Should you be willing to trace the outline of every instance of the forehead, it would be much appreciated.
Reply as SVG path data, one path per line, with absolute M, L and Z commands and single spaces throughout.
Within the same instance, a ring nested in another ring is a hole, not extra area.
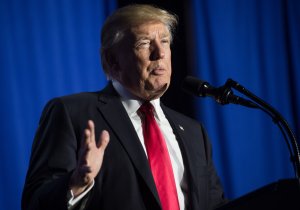
M 157 36 L 161 37 L 170 36 L 170 32 L 168 28 L 164 23 L 160 22 L 147 22 L 149 23 L 144 23 L 130 28 L 129 32 L 130 34 L 133 38 L 148 37 Z

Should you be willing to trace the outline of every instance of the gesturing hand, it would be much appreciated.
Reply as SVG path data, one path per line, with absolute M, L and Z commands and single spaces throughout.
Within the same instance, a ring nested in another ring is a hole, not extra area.
M 104 153 L 107 146 L 109 142 L 109 134 L 105 129 L 101 132 L 98 143 L 96 143 L 95 134 L 95 126 L 93 121 L 89 119 L 87 127 L 84 132 L 84 138 L 80 148 L 77 166 L 73 173 L 71 177 L 70 183 L 70 187 L 75 197 L 84 191 L 93 181 L 99 172 L 101 168 L 103 160 Z

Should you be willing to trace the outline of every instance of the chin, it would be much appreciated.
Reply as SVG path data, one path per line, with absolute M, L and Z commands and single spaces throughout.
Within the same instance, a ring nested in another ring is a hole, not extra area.
M 169 86 L 169 83 L 164 83 L 164 84 L 153 86 L 150 88 L 149 87 L 145 89 L 147 93 L 146 96 L 147 94 L 146 100 L 152 100 L 160 97 L 165 93 Z

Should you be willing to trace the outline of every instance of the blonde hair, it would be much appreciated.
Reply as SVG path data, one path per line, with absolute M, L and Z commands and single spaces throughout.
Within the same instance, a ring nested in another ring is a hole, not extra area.
M 131 27 L 138 26 L 144 23 L 151 22 L 160 22 L 166 25 L 169 30 L 172 41 L 172 39 L 175 28 L 177 25 L 177 16 L 165 10 L 151 5 L 139 4 L 133 4 L 121 8 L 115 11 L 112 15 L 108 17 L 104 24 L 102 28 L 101 35 L 101 57 L 102 65 L 106 74 L 109 75 L 109 67 L 107 59 L 107 55 L 122 40 L 125 35 L 126 30 L 130 29 Z

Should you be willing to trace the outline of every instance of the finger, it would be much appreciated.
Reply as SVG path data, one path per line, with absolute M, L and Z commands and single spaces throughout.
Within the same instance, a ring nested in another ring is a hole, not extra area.
M 89 150 L 90 150 L 90 148 L 91 144 L 90 146 L 91 139 L 90 141 L 91 135 L 91 131 L 89 129 L 85 129 L 84 132 L 84 138 L 82 139 L 81 146 L 79 152 L 79 162 L 80 166 L 82 164 L 86 164 L 86 156 Z
M 89 128 L 91 133 L 90 138 L 91 136 L 90 141 L 95 142 L 95 126 L 93 121 L 92 120 L 88 120 L 88 130 Z
M 88 128 L 87 127 L 84 131 L 84 140 L 83 144 L 84 142 L 84 146 L 87 146 L 91 140 L 91 130 Z
M 97 144 L 97 146 L 98 148 L 103 150 L 103 152 L 106 148 L 109 142 L 110 138 L 108 131 L 104 130 L 103 130 L 100 135 L 99 140 Z
M 85 129 L 84 132 L 84 138 L 82 139 L 80 148 L 79 153 L 78 162 L 78 166 L 81 166 L 87 164 L 86 157 L 88 150 L 88 146 L 90 131 L 87 129 Z
M 88 129 L 84 129 L 83 136 L 82 134 L 82 139 L 80 143 L 80 151 L 78 152 L 83 152 L 87 146 L 90 138 L 90 130 Z

